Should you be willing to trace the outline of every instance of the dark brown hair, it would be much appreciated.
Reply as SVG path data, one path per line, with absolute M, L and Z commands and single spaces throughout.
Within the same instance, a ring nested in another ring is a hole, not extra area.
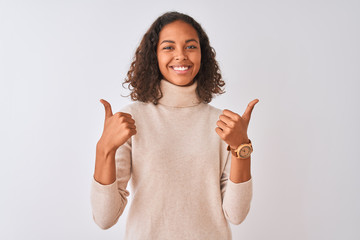
M 225 84 L 225 83 L 222 79 L 221 73 L 217 62 L 215 59 L 216 54 L 214 49 L 210 45 L 209 40 L 207 35 L 199 23 L 189 16 L 178 12 L 168 12 L 157 18 L 145 34 L 142 39 L 141 43 L 137 49 L 126 78 L 123 84 L 129 84 L 128 87 L 131 92 L 130 95 L 133 101 L 150 102 L 157 104 L 162 95 L 160 87 L 160 80 L 163 78 L 158 65 L 157 54 L 157 46 L 160 32 L 164 26 L 177 20 L 180 20 L 191 25 L 197 32 L 200 41 L 201 55 L 201 63 L 200 70 L 193 80 L 197 81 L 197 88 L 196 90 L 199 97 L 204 103 L 210 103 L 215 94 L 221 94 L 225 92 L 222 88 Z

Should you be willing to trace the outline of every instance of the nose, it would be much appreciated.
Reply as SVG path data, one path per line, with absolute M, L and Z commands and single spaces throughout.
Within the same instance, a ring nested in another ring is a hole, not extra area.
M 183 60 L 187 60 L 187 56 L 185 51 L 183 50 L 185 49 L 179 49 L 179 50 L 175 52 L 175 59 L 179 61 Z

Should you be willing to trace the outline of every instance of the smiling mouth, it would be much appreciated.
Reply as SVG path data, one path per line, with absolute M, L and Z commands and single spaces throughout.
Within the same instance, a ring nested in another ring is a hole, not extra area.
M 176 72 L 182 73 L 183 72 L 187 72 L 191 67 L 192 66 L 187 66 L 183 65 L 181 66 L 173 66 L 169 67 L 171 68 Z

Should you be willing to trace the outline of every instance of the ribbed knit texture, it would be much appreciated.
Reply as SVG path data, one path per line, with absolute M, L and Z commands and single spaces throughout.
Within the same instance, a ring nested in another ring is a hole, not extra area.
M 132 137 L 123 145 L 118 148 L 115 155 L 117 180 L 113 184 L 103 185 L 92 179 L 91 202 L 94 220 L 103 229 L 113 226 L 121 215 L 126 205 L 129 194 L 128 187 L 129 182 L 132 200 L 128 215 L 125 236 L 125 240 L 144 240 L 148 239 L 161 240 L 226 240 L 231 239 L 231 232 L 228 221 L 234 224 L 240 224 L 245 218 L 249 210 L 252 196 L 252 180 L 242 183 L 234 183 L 229 180 L 231 154 L 226 150 L 227 144 L 215 133 L 216 123 L 222 111 L 208 104 L 200 103 L 196 93 L 196 81 L 192 86 L 180 87 L 162 79 L 161 88 L 164 96 L 160 99 L 159 104 L 136 102 L 125 107 L 120 111 L 130 113 L 135 120 L 137 134 Z

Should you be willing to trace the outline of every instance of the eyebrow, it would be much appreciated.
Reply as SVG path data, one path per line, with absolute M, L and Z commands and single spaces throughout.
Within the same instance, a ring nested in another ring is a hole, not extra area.
M 175 41 L 169 40 L 165 40 L 161 42 L 160 45 L 167 42 L 168 43 L 175 43 Z M 197 43 L 198 43 L 198 41 L 194 39 L 188 39 L 190 40 L 186 40 L 185 43 L 187 43 L 193 41 Z

